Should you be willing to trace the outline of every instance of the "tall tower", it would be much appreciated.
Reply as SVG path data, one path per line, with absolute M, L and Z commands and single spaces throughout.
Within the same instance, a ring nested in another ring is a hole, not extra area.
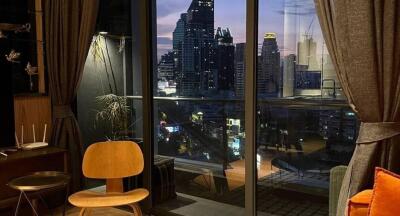
M 306 65 L 308 69 L 308 70 L 312 71 L 315 70 L 319 70 L 321 69 L 317 61 L 317 43 L 316 43 L 311 35 L 306 34 L 303 41 L 299 41 L 297 47 L 297 52 L 298 62 L 296 62 L 300 65 Z
M 235 95 L 238 97 L 243 97 L 244 95 L 244 90 L 245 70 L 245 43 L 238 43 L 237 45 L 236 43 L 235 55 L 234 59 L 235 69 L 235 76 L 234 80 L 235 84 Z
M 285 97 L 289 97 L 294 96 L 294 92 L 295 88 L 294 83 L 295 85 L 295 81 L 296 61 L 296 55 L 294 54 L 290 54 L 286 56 L 285 55 L 283 62 L 283 83 L 282 81 L 283 87 L 283 91 L 282 96 Z
M 213 74 L 215 74 L 215 51 L 214 28 L 214 0 L 193 0 L 187 12 L 186 23 L 186 29 L 182 45 L 182 74 L 179 93 L 184 96 L 193 96 L 201 94 L 211 88 L 215 87 L 215 82 Z
M 234 58 L 235 48 L 233 44 L 233 38 L 228 28 L 225 30 L 218 27 L 215 37 L 215 39 L 217 42 L 216 56 L 217 74 L 218 74 L 217 79 L 218 80 L 217 85 L 218 90 L 229 91 L 234 91 Z
M 174 62 L 174 77 L 177 84 L 177 91 L 178 95 L 180 95 L 182 76 L 183 76 L 182 71 L 182 60 L 183 40 L 185 35 L 186 29 L 187 15 L 186 13 L 182 13 L 179 20 L 177 21 L 175 29 L 173 33 L 173 42 Z
M 260 90 L 259 94 L 262 95 L 273 96 L 277 96 L 281 88 L 281 84 L 282 80 L 280 66 L 280 54 L 276 38 L 276 33 L 266 33 L 264 37 L 261 54 L 261 70 L 262 72 L 259 77 L 260 86 Z

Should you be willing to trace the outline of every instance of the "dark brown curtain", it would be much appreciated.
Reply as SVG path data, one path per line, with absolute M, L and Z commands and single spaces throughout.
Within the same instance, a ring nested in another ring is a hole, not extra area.
M 400 0 L 315 0 L 317 12 L 327 46 L 343 88 L 351 107 L 355 110 L 361 122 L 360 131 L 355 151 L 346 173 L 340 195 L 337 215 L 344 215 L 348 198 L 362 190 L 373 186 L 374 167 L 379 166 L 400 173 L 400 75 Z
M 81 170 L 81 165 L 83 150 L 78 123 L 71 109 L 71 105 L 74 101 L 76 97 L 78 87 L 81 79 L 84 66 L 95 28 L 98 9 L 98 0 L 45 0 L 45 19 L 47 68 L 49 76 L 49 85 L 53 108 L 53 125 L 50 144 L 60 147 L 68 149 L 70 161 L 69 167 L 72 175 L 72 192 L 81 189 L 83 180 Z

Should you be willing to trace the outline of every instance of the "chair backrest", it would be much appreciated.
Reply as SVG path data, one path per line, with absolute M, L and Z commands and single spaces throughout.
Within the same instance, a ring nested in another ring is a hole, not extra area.
M 107 142 L 103 142 L 95 143 L 89 146 L 86 151 L 84 155 L 82 169 L 85 176 L 89 178 L 106 179 L 111 179 L 122 178 L 136 175 L 140 174 L 143 170 L 144 166 L 144 161 L 142 152 L 140 148 L 136 143 L 129 141 L 109 141 Z

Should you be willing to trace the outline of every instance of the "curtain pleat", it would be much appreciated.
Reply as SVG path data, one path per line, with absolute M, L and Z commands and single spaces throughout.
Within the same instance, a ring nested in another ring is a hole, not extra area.
M 76 98 L 78 88 L 82 75 L 84 66 L 95 28 L 98 9 L 99 0 L 45 0 L 45 20 L 47 68 L 49 76 L 49 92 L 51 96 L 53 107 L 53 127 L 50 141 L 51 145 L 57 146 L 67 149 L 69 153 L 69 168 L 72 175 L 72 191 L 77 191 L 81 189 L 83 181 L 81 170 L 81 165 L 83 150 L 78 123 L 72 111 L 71 106 Z
M 350 105 L 357 114 L 362 123 L 358 140 L 354 153 L 347 170 L 342 186 L 338 206 L 337 215 L 344 215 L 347 204 L 348 198 L 367 188 L 372 188 L 373 182 L 374 168 L 378 166 L 386 168 L 394 172 L 400 173 L 400 138 L 397 134 L 399 129 L 398 124 L 400 120 L 400 75 L 400 0 L 315 0 L 317 12 L 325 41 L 335 67 L 337 74 Z M 386 130 L 392 130 L 391 134 Z

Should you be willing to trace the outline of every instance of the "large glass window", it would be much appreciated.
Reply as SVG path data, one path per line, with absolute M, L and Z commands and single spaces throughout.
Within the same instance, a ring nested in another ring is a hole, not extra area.
M 244 215 L 245 195 L 245 173 L 257 174 L 257 209 L 259 215 L 328 215 L 329 170 L 335 166 L 348 164 L 354 148 L 358 130 L 358 120 L 348 105 L 325 45 L 316 13 L 313 0 L 259 0 L 259 15 L 258 32 L 257 81 L 256 86 L 245 86 L 246 69 L 246 0 L 154 0 L 155 45 L 153 52 L 153 128 L 143 128 L 142 85 L 142 75 L 150 71 L 142 71 L 139 51 L 142 47 L 137 5 L 139 1 L 119 0 L 115 1 L 102 1 L 96 33 L 86 63 L 81 87 L 78 93 L 78 117 L 85 145 L 109 139 L 130 139 L 140 143 L 144 130 L 153 130 L 154 164 L 173 159 L 174 181 L 162 183 L 153 168 L 153 183 L 161 187 L 152 190 L 156 206 L 181 215 L 193 215 L 193 212 L 217 211 L 222 215 Z M 257 170 L 245 170 L 245 88 L 257 88 L 256 155 L 250 155 L 256 162 Z M 178 198 L 160 205 L 169 195 L 170 189 L 178 191 Z M 107 113 L 118 114 L 111 117 Z
M 354 150 L 357 133 L 358 122 L 354 112 L 349 108 L 333 66 L 322 35 L 313 0 L 260 0 L 259 9 L 259 31 L 258 40 L 259 46 L 257 80 L 257 111 L 257 153 L 256 157 L 258 174 L 257 191 L 257 211 L 275 215 L 328 215 L 329 177 L 330 170 L 334 167 L 340 165 L 347 165 Z
M 175 158 L 175 169 L 176 187 L 178 195 L 195 200 L 200 197 L 215 201 L 210 204 L 211 208 L 218 209 L 224 214 L 237 209 L 240 216 L 244 214 L 244 187 L 245 181 L 244 152 L 244 81 L 245 14 L 246 0 L 187 0 L 181 1 L 157 0 L 157 77 L 157 86 L 154 99 L 155 114 L 157 121 L 154 126 L 156 136 L 155 155 L 169 156 Z M 194 206 L 193 211 L 205 211 Z M 226 207 L 221 207 L 221 202 L 225 203 Z M 179 213 L 180 209 L 174 212 Z

